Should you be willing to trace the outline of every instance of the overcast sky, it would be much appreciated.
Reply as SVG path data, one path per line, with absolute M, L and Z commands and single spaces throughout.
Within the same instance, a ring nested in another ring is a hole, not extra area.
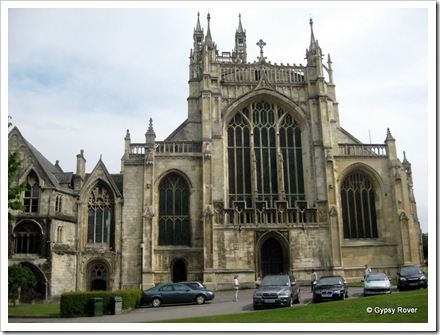
M 435 139 L 435 3 L 418 2 L 394 2 L 386 9 L 383 2 L 371 2 L 362 7 L 356 2 L 344 2 L 340 5 L 355 8 L 336 8 L 337 3 L 297 2 L 228 2 L 164 3 L 174 8 L 151 8 L 155 3 L 135 2 L 139 8 L 104 8 L 110 5 L 104 1 L 98 9 L 64 8 L 11 8 L 14 3 L 9 3 L 9 11 L 2 10 L 2 57 L 7 46 L 7 63 L 2 58 L 2 83 L 9 79 L 8 86 L 2 85 L 2 123 L 10 114 L 13 123 L 32 144 L 51 162 L 58 160 L 64 171 L 76 171 L 76 156 L 82 148 L 87 161 L 86 171 L 91 172 L 101 156 L 110 173 L 119 173 L 126 129 L 130 130 L 132 142 L 144 142 L 149 118 L 152 118 L 157 140 L 162 141 L 187 118 L 188 76 L 189 54 L 193 44 L 193 34 L 199 10 L 201 23 L 206 33 L 208 10 L 211 16 L 211 33 L 219 51 L 232 51 L 239 13 L 247 36 L 248 61 L 253 62 L 260 55 L 256 42 L 261 38 L 267 43 L 263 53 L 271 63 L 305 64 L 305 54 L 310 42 L 310 16 L 314 21 L 313 30 L 325 56 L 331 55 L 342 127 L 363 142 L 383 144 L 388 127 L 396 141 L 398 156 L 402 161 L 404 151 L 412 166 L 415 193 L 422 230 L 428 232 L 428 205 L 435 194 L 435 142 L 428 143 L 428 138 Z M 430 225 L 435 225 L 435 209 L 431 206 Z M 61 2 L 48 2 L 45 6 L 53 7 Z M 87 2 L 80 2 L 75 6 L 87 6 Z M 5 36 L 9 44 L 5 46 Z

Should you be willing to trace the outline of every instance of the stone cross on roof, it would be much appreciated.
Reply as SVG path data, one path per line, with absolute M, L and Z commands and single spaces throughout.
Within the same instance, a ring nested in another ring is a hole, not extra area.
M 260 47 L 260 55 L 259 60 L 262 61 L 267 58 L 263 56 L 263 49 L 266 44 L 261 38 L 256 44 L 256 45 Z

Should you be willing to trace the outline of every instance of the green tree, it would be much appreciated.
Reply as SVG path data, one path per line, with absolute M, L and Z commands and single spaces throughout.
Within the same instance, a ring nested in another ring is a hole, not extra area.
M 16 177 L 19 171 L 21 166 L 21 162 L 19 158 L 19 152 L 9 152 L 8 155 L 8 209 L 15 210 L 24 211 L 25 207 L 20 201 L 20 195 L 26 188 L 26 182 L 13 186 Z M 8 212 L 8 220 L 10 223 L 13 219 L 12 213 Z M 12 122 L 8 121 L 8 128 L 12 127 Z M 8 117 L 9 121 L 11 118 L 9 115 Z
M 26 182 L 21 183 L 16 186 L 13 186 L 16 177 L 20 169 L 21 165 L 18 152 L 9 153 L 8 160 L 8 208 L 12 210 L 17 210 L 24 211 L 25 207 L 20 200 L 20 195 L 26 188 Z M 8 216 L 9 221 L 14 220 L 12 215 L 9 211 Z
M 27 267 L 23 266 L 20 264 L 15 264 L 8 267 L 8 287 L 13 299 L 13 305 L 16 306 L 16 300 L 22 287 L 29 286 L 34 286 L 36 282 L 36 278 L 32 271 Z
M 10 251 L 12 232 L 12 224 L 15 219 L 12 211 L 24 211 L 25 209 L 24 205 L 20 202 L 20 195 L 26 188 L 26 182 L 19 184 L 16 181 L 16 177 L 21 167 L 21 163 L 18 152 L 8 153 L 8 239 L 9 253 Z M 13 126 L 8 120 L 8 127 Z

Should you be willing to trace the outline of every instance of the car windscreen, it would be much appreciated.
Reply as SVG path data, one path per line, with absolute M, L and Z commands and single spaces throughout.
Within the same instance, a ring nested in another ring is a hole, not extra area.
M 417 275 L 422 273 L 420 269 L 416 267 L 409 267 L 407 268 L 401 268 L 400 274 L 403 276 L 406 276 Z
M 327 278 L 323 278 L 319 279 L 318 285 L 342 285 L 343 283 L 342 279 L 337 277 L 325 277 Z
M 261 286 L 289 286 L 289 282 L 288 277 L 284 276 L 275 276 L 271 277 L 267 277 L 263 278 L 262 283 L 261 281 Z
M 368 282 L 373 281 L 381 281 L 388 280 L 388 277 L 384 274 L 381 273 L 377 274 L 371 274 L 366 277 L 366 281 Z

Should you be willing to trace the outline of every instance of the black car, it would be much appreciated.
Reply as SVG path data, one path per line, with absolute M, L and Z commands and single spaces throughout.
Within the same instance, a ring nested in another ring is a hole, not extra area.
M 293 276 L 289 275 L 268 275 L 263 278 L 261 284 L 257 284 L 257 289 L 253 295 L 253 308 L 256 310 L 264 307 L 287 306 L 291 306 L 295 303 L 299 303 L 301 299 L 300 296 L 300 290 Z
M 160 284 L 152 288 L 143 291 L 140 301 L 140 305 L 150 305 L 154 307 L 159 307 L 163 304 L 171 304 L 192 303 L 203 304 L 207 301 L 213 300 L 215 296 L 214 292 L 203 289 L 193 289 L 186 285 L 179 283 L 169 283 L 167 284 Z
M 401 266 L 398 273 L 397 288 L 401 291 L 408 289 L 412 289 L 427 288 L 427 279 L 425 273 L 421 270 L 419 266 Z
M 319 279 L 314 287 L 313 292 L 313 302 L 329 301 L 334 300 L 343 300 L 348 297 L 348 285 L 346 281 L 343 277 L 339 276 L 324 276 Z

